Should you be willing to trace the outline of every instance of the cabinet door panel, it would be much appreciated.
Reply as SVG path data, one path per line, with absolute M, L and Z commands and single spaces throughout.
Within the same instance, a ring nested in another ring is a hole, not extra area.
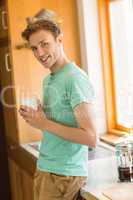
M 14 86 L 12 80 L 12 67 L 10 63 L 10 55 L 7 47 L 4 47 L 0 48 L 0 61 L 1 59 L 0 66 L 0 75 L 2 87 L 2 91 L 0 97 L 1 97 L 1 101 L 3 105 L 4 113 L 5 127 L 6 131 L 6 135 L 13 140 L 15 140 L 15 134 L 17 138 L 17 127 L 16 112 L 15 114 L 16 110 L 14 95 Z
M 10 181 L 11 188 L 11 192 L 12 200 L 23 200 L 23 191 L 21 189 L 21 177 L 19 169 L 15 162 L 11 159 L 8 160 L 9 165 Z
M 34 199 L 33 190 L 33 178 L 29 176 L 29 175 L 26 171 L 22 170 L 21 177 L 22 175 L 21 179 L 22 177 L 22 187 L 24 195 L 24 199 L 22 200 L 33 200 Z
M 8 33 L 7 18 L 7 13 L 5 8 L 6 7 L 2 5 L 1 7 L 0 5 L 0 39 L 5 38 L 3 37 L 7 37 Z
M 35 0 L 18 0 L 20 1 L 12 0 L 7 0 L 7 7 L 9 19 L 8 18 L 9 27 L 10 47 L 10 51 L 12 56 L 11 59 L 13 66 L 13 74 L 14 82 L 16 90 L 15 94 L 15 98 L 17 106 L 17 109 L 19 109 L 21 96 L 22 97 L 23 97 L 25 93 L 30 96 L 35 95 L 39 98 L 41 99 L 42 94 L 42 81 L 43 79 L 49 72 L 42 67 L 38 61 L 34 58 L 33 54 L 30 49 L 25 48 L 23 45 L 26 42 L 21 38 L 21 33 L 24 29 L 26 25 L 26 17 L 34 15 L 40 8 L 41 10 L 41 0 L 37 0 L 35 4 Z M 19 141 L 20 143 L 24 143 L 42 139 L 41 138 L 41 134 L 40 130 L 38 130 L 28 125 L 20 116 L 18 112 L 17 113 L 18 131 L 19 137 Z M 17 48 L 17 44 L 23 47 L 20 49 Z
M 27 174 L 27 172 L 20 168 L 13 160 L 9 158 L 9 166 L 10 178 L 11 190 L 12 196 L 12 200 L 31 200 L 35 199 L 33 197 L 33 181 L 32 177 L 29 176 L 29 174 Z

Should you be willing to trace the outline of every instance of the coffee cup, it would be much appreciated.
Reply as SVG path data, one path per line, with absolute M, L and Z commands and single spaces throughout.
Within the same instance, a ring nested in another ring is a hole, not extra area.
M 22 98 L 20 102 L 21 105 L 29 107 L 33 109 L 37 110 L 38 106 L 38 101 L 36 97 L 31 97 L 27 98 Z

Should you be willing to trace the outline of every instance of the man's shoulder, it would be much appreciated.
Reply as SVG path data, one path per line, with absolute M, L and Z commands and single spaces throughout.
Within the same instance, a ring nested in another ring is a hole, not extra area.
M 74 68 L 72 68 L 67 72 L 65 77 L 66 77 L 68 82 L 74 82 L 72 81 L 76 82 L 74 81 L 87 80 L 88 82 L 89 78 L 89 77 L 85 71 L 78 66 L 76 65 L 74 66 L 72 67 Z
M 78 76 L 87 76 L 87 73 L 78 65 L 74 62 L 70 62 L 72 63 L 69 63 L 68 67 L 65 69 L 67 70 L 65 70 L 63 75 L 68 76 L 71 78 L 75 76 L 75 77 Z

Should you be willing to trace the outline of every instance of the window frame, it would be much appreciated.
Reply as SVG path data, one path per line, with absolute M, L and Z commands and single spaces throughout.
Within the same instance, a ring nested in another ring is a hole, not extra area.
M 117 123 L 117 117 L 115 99 L 115 87 L 113 73 L 113 57 L 112 50 L 111 33 L 110 14 L 109 9 L 109 5 L 111 1 L 119 1 L 117 0 L 98 0 L 98 13 L 100 36 L 101 53 L 101 57 L 103 69 L 104 84 L 105 94 L 105 102 L 107 121 L 107 128 L 108 133 L 120 135 L 124 135 L 128 133 L 130 130 L 130 128 L 127 128 Z

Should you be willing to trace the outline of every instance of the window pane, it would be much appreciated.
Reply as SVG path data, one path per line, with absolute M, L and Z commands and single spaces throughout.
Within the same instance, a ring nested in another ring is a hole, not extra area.
M 133 1 L 131 0 L 119 0 L 117 1 L 112 1 L 109 8 L 110 10 L 111 33 L 112 43 L 113 63 L 114 79 L 115 89 L 116 103 L 117 123 L 124 126 L 129 127 L 133 124 Z

